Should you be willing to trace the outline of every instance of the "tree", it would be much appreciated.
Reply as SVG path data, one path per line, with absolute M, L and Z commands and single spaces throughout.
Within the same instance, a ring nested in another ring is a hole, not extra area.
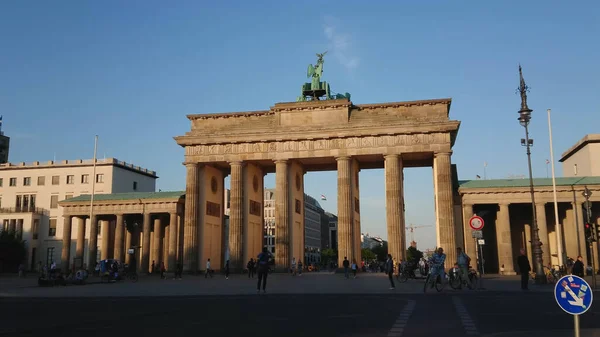
M 407 261 L 412 261 L 416 262 L 420 260 L 423 256 L 423 252 L 419 251 L 417 248 L 411 246 L 407 249 L 406 254 Z
M 327 265 L 331 262 L 336 262 L 337 260 L 337 251 L 333 249 L 329 248 L 321 251 L 321 262 L 323 265 Z
M 26 254 L 25 242 L 21 238 L 20 234 L 14 231 L 0 231 L 0 272 L 17 272 L 20 264 L 24 261 Z
M 366 261 L 371 261 L 376 259 L 377 257 L 377 255 L 371 250 L 367 248 L 362 248 L 361 251 L 362 258 Z
M 384 241 L 382 245 L 381 246 L 377 246 L 372 249 L 372 252 L 377 256 L 377 260 L 381 261 L 385 261 L 387 260 L 388 248 L 387 242 Z

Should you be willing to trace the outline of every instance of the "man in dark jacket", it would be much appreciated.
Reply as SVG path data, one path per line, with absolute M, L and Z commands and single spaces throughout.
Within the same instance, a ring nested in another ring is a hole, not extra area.
M 348 257 L 344 257 L 343 264 L 345 278 L 348 279 L 349 277 L 349 266 L 350 264 L 348 259 L 346 258 Z
M 528 290 L 528 287 L 529 273 L 531 270 L 530 263 L 524 249 L 520 249 L 520 255 L 517 260 L 517 265 L 518 263 L 519 270 L 521 277 L 521 289 L 524 290 Z
M 388 254 L 387 256 L 388 258 L 385 265 L 386 269 L 386 272 L 388 275 L 389 280 L 391 285 L 390 290 L 391 290 L 395 289 L 395 285 L 393 279 L 394 267 L 394 263 L 391 254 Z
M 585 270 L 583 262 L 582 256 L 578 256 L 577 259 L 577 260 L 573 265 L 572 270 L 572 274 L 583 278 L 584 276 L 584 270 Z

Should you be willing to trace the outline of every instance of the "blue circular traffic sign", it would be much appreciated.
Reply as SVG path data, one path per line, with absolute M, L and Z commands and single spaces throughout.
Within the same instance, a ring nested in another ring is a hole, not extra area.
M 556 284 L 554 293 L 557 303 L 562 310 L 571 315 L 580 315 L 586 312 L 591 307 L 593 299 L 593 292 L 590 286 L 583 278 L 573 275 L 567 275 L 559 279 Z

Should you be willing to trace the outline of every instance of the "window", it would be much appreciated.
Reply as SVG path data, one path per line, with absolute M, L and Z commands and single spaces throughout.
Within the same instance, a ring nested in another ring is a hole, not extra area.
M 66 194 L 65 197 L 65 199 L 68 199 L 73 198 L 73 195 L 71 194 Z
M 21 208 L 22 204 L 22 196 L 17 194 L 16 199 L 15 207 L 17 210 Z
M 47 256 L 46 265 L 50 266 L 54 261 L 54 252 L 55 248 L 53 247 L 48 247 L 47 250 Z
M 89 174 L 83 174 L 81 177 L 81 183 L 84 184 L 88 184 L 89 180 Z
M 574 164 L 574 174 L 576 177 L 578 173 L 578 169 L 577 164 Z
M 56 236 L 57 219 L 53 218 L 49 220 L 49 228 L 48 235 L 49 237 L 53 237 Z
M 40 186 L 44 186 L 45 184 L 45 176 L 39 176 L 37 179 L 37 185 Z
M 33 240 L 34 240 L 38 239 L 39 223 L 40 220 L 38 219 L 34 219 L 33 222 L 32 232 Z
M 133 183 L 133 190 L 136 191 L 137 189 L 138 184 L 135 180 Z
M 9 182 L 9 186 L 13 187 L 16 186 L 17 182 L 17 178 L 10 178 Z
M 53 195 L 51 196 L 50 207 L 51 209 L 55 209 L 58 208 L 58 195 Z
M 103 183 L 103 174 L 97 174 L 96 177 L 96 183 Z
M 52 185 L 59 185 L 60 180 L 60 176 L 52 176 Z
M 30 186 L 31 184 L 31 177 L 24 177 L 23 180 L 23 186 Z
M 74 176 L 72 175 L 67 175 L 67 184 L 74 184 Z

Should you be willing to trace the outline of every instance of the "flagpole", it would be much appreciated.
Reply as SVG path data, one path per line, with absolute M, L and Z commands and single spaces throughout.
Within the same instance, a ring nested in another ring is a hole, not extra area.
M 562 240 L 562 230 L 559 222 L 559 218 L 557 196 L 555 174 L 555 169 L 553 149 L 553 142 L 551 120 L 551 109 L 547 109 L 548 123 L 549 133 L 550 153 L 551 159 L 552 181 L 553 190 L 554 208 L 555 228 L 557 235 L 557 248 L 558 262 L 559 266 L 563 266 Z

